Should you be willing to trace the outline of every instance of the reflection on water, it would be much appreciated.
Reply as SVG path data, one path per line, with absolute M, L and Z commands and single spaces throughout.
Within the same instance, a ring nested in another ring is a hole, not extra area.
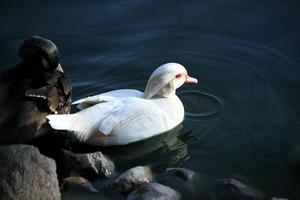
M 36 33 L 49 38 L 59 45 L 63 64 L 74 85 L 74 99 L 115 89 L 128 88 L 143 90 L 152 71 L 161 64 L 172 61 L 183 64 L 192 76 L 198 78 L 199 82 L 197 86 L 183 86 L 178 92 L 187 112 L 180 135 L 191 131 L 192 137 L 199 139 L 190 144 L 182 141 L 176 133 L 172 144 L 182 150 L 177 153 L 179 158 L 190 157 L 182 165 L 212 178 L 206 182 L 226 177 L 236 177 L 258 187 L 266 192 L 268 196 L 280 196 L 299 199 L 293 177 L 289 176 L 289 169 L 287 159 L 290 145 L 300 130 L 299 118 L 300 82 L 299 32 L 300 8 L 299 1 L 264 0 L 258 1 L 217 0 L 189 1 L 144 1 L 130 0 L 117 3 L 113 1 L 91 1 L 87 3 L 78 0 L 63 2 L 59 1 L 37 4 L 30 1 L 22 2 L 10 1 L 0 8 L 2 15 L 0 22 L 2 29 L 0 35 L 0 63 L 3 68 L 12 66 L 17 62 L 16 54 L 18 46 L 23 39 Z M 170 156 L 161 143 L 154 142 L 153 146 L 141 143 L 140 150 L 133 151 L 137 155 L 131 155 L 128 151 L 128 158 L 119 159 L 117 166 L 121 169 L 139 164 L 148 163 L 156 164 L 161 162 L 155 158 L 176 157 L 176 151 L 171 151 L 175 156 Z M 127 154 L 127 149 L 121 149 L 122 153 Z
M 191 132 L 182 133 L 182 125 L 180 125 L 175 128 L 167 132 L 145 140 L 121 146 L 102 147 L 98 147 L 86 145 L 78 143 L 72 145 L 72 150 L 76 152 L 83 153 L 89 152 L 100 151 L 114 159 L 116 163 L 124 163 L 118 166 L 119 171 L 125 170 L 136 165 L 150 165 L 154 171 L 159 172 L 169 167 L 172 167 L 182 165 L 187 158 L 188 160 L 188 144 L 191 144 L 195 139 L 191 133 Z M 153 156 L 158 155 L 160 156 Z

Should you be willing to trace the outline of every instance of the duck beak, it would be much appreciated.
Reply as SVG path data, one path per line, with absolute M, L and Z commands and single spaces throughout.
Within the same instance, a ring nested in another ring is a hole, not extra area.
M 185 83 L 190 83 L 197 84 L 198 82 L 199 81 L 195 78 L 191 77 L 187 75 L 186 78 Z
M 63 69 L 60 63 L 59 63 L 56 69 L 58 71 L 64 73 Z

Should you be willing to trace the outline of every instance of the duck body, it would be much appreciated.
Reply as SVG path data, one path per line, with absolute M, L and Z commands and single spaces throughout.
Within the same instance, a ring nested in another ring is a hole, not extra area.
M 48 116 L 51 126 L 56 129 L 73 131 L 76 136 L 82 141 L 95 146 L 123 145 L 148 138 L 167 131 L 175 127 L 183 121 L 184 115 L 184 109 L 182 104 L 178 97 L 165 98 L 145 99 L 142 92 L 135 90 L 118 90 L 106 93 L 85 99 L 74 103 L 81 102 L 78 107 L 81 108 L 84 104 L 92 99 L 96 102 L 100 102 L 90 107 L 84 108 L 78 113 L 67 115 L 56 115 Z M 61 120 L 61 123 L 52 124 L 53 120 L 57 122 Z
M 50 126 L 57 130 L 67 130 L 71 132 L 82 142 L 97 146 L 124 145 L 134 142 L 146 139 L 165 132 L 174 128 L 182 122 L 184 118 L 184 108 L 182 103 L 175 93 L 176 85 L 174 81 L 176 74 L 171 74 L 172 78 L 161 82 L 159 79 L 162 75 L 157 72 L 151 82 L 150 79 L 144 93 L 137 90 L 129 90 L 127 89 L 117 90 L 85 98 L 74 102 L 82 110 L 74 114 L 64 115 L 51 115 L 47 116 Z M 177 73 L 185 73 L 184 70 Z
M 5 70 L 0 73 L 0 89 L 1 93 L 0 100 L 0 143 L 4 144 L 11 143 L 22 143 L 31 141 L 34 138 L 45 133 L 49 128 L 46 122 L 46 116 L 52 113 L 70 113 L 71 89 L 71 84 L 69 80 L 66 76 L 58 62 L 58 54 L 54 56 L 51 54 L 48 62 L 50 66 L 55 59 L 52 69 L 44 70 L 41 62 L 39 62 L 39 58 L 47 57 L 48 55 L 46 51 L 50 48 L 56 50 L 56 46 L 50 41 L 41 37 L 35 36 L 25 41 L 20 49 L 22 61 L 21 63 L 10 69 Z M 42 47 L 40 43 L 44 43 L 49 46 Z M 57 53 L 52 50 L 55 55 Z

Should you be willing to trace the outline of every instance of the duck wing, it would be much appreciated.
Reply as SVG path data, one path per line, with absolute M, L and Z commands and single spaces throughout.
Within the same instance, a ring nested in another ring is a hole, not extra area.
M 166 112 L 150 100 L 132 97 L 128 98 L 122 99 L 122 105 L 116 111 L 111 113 L 101 120 L 99 124 L 98 131 L 102 134 L 106 136 L 113 136 L 107 141 L 108 145 L 122 145 L 126 144 L 153 136 L 162 133 L 171 129 L 175 127 L 178 123 L 173 120 Z M 94 145 L 98 141 L 91 141 Z
M 100 94 L 84 98 L 77 100 L 72 103 L 72 105 L 74 105 L 78 104 L 77 107 L 78 109 L 82 110 L 90 107 L 95 105 L 99 103 L 110 101 L 120 98 L 127 97 L 142 97 L 143 93 L 137 90 L 127 89 L 119 89 L 121 90 L 116 90 Z
M 64 130 L 72 132 L 80 141 L 84 142 L 97 130 L 97 126 L 101 120 L 112 112 L 119 109 L 119 106 L 122 105 L 120 100 L 112 100 L 114 101 L 105 102 L 85 109 L 73 114 L 48 115 L 47 118 L 51 127 L 56 130 Z
M 85 109 L 74 114 L 64 115 L 51 115 L 47 116 L 50 126 L 57 130 L 67 130 L 72 132 L 81 141 L 93 145 L 122 145 L 154 136 L 161 133 L 170 130 L 176 126 L 181 122 L 174 121 L 163 109 L 156 105 L 153 101 L 137 97 L 128 97 L 124 98 L 119 98 L 107 102 L 101 103 Z

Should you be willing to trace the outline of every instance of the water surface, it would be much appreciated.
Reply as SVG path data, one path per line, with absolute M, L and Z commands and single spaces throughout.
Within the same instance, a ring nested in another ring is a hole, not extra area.
M 1 69 L 14 66 L 19 60 L 16 55 L 19 44 L 27 37 L 38 34 L 54 41 L 60 49 L 62 62 L 73 83 L 73 93 L 74 99 L 115 89 L 128 88 L 143 90 L 152 71 L 161 64 L 168 62 L 177 62 L 185 65 L 190 74 L 198 78 L 199 84 L 180 88 L 178 93 L 185 106 L 186 116 L 181 130 L 166 141 L 170 141 L 169 148 L 180 142 L 184 143 L 183 155 L 184 159 L 183 166 L 198 171 L 202 178 L 198 180 L 199 187 L 206 186 L 220 178 L 235 177 L 264 191 L 268 197 L 277 196 L 299 199 L 297 192 L 297 181 L 291 170 L 290 163 L 300 159 L 298 151 L 293 150 L 298 144 L 300 126 L 299 122 L 300 44 L 300 3 L 295 0 L 221 0 L 185 1 L 181 0 L 153 1 L 138 0 L 118 1 L 57 1 L 41 2 L 12 0 L 1 5 L 0 58 Z M 158 155 L 169 155 L 159 144 L 156 151 L 149 150 L 131 157 L 121 159 L 116 163 L 119 171 L 140 164 L 160 163 L 164 157 L 157 159 Z M 193 142 L 182 141 L 178 135 L 189 132 Z

